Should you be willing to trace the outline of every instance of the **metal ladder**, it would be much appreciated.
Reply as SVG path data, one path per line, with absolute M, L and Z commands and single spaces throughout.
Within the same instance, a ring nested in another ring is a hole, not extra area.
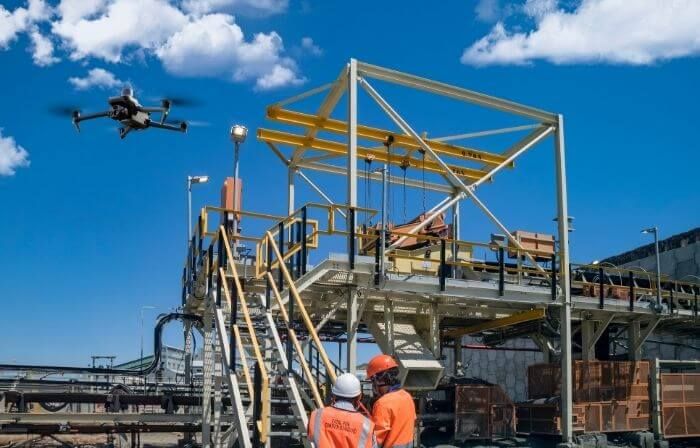
M 309 411 L 324 405 L 317 383 L 319 372 L 312 374 L 282 301 L 281 293 L 272 276 L 272 260 L 268 260 L 269 267 L 267 273 L 268 294 L 248 295 L 242 284 L 233 259 L 226 229 L 221 225 L 212 244 L 218 243 L 218 260 L 209 259 L 200 264 L 208 280 L 207 310 L 205 314 L 205 368 L 213 363 L 214 368 L 205 373 L 202 430 L 203 446 L 232 446 L 237 440 L 240 447 L 251 448 L 270 445 L 272 437 L 292 437 L 307 447 L 306 432 Z M 284 262 L 276 264 L 286 281 L 285 294 L 292 298 L 307 327 L 326 368 L 328 380 L 334 380 L 337 367 L 330 362 L 305 310 L 287 267 Z M 227 393 L 230 398 L 230 409 L 234 423 L 229 425 L 222 418 L 222 397 Z M 265 237 L 279 259 L 283 259 L 271 236 L 268 232 Z M 284 342 L 277 327 L 285 328 Z M 272 299 L 277 302 L 278 307 L 273 312 Z

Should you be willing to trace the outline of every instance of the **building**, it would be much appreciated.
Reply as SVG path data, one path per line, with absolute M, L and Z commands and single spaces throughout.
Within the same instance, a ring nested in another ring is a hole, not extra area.
M 667 275 L 674 280 L 693 279 L 700 280 L 700 227 L 672 236 L 663 240 L 659 241 L 660 261 L 662 275 Z M 602 261 L 621 267 L 640 267 L 650 272 L 655 272 L 656 268 L 655 248 L 654 242 L 608 258 Z

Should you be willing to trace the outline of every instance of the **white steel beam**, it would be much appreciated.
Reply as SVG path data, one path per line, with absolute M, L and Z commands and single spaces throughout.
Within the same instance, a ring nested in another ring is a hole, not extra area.
M 301 100 L 309 97 L 329 89 L 334 86 L 333 82 L 314 88 L 296 95 L 287 99 L 275 103 L 270 107 L 279 108 Z
M 571 336 L 571 303 L 569 269 L 568 212 L 568 204 L 566 174 L 564 129 L 564 119 L 562 115 L 558 115 L 555 142 L 556 174 L 557 184 L 557 208 L 559 252 L 559 281 L 562 298 L 560 338 L 562 382 L 561 387 L 561 425 L 563 443 L 572 443 L 573 439 L 572 369 Z
M 456 188 L 466 189 L 467 187 L 462 181 L 424 140 L 421 136 L 412 129 L 408 124 L 394 109 L 364 78 L 359 78 L 359 81 L 362 86 L 375 101 L 403 132 L 413 138 L 421 147 L 425 151 L 432 157 L 445 172 L 445 176 L 449 183 Z
M 531 261 L 536 269 L 542 272 L 546 272 L 536 261 L 534 257 L 524 249 L 520 243 L 510 232 L 483 203 L 478 198 L 474 193 L 474 187 L 465 185 L 458 176 L 456 176 L 449 167 L 432 149 L 403 119 L 379 94 L 366 80 L 360 78 L 359 82 L 363 87 L 392 120 L 401 128 L 403 132 L 409 135 L 443 168 L 450 183 L 464 194 L 468 195 L 476 204 L 506 236 L 513 245 L 527 256 Z
M 295 166 L 312 170 L 345 176 L 347 173 L 345 168 L 333 165 L 312 162 L 308 162 L 301 160 Z M 405 184 L 409 187 L 422 189 L 424 186 L 426 190 L 447 193 L 454 193 L 454 188 L 449 186 L 428 182 L 423 183 L 422 181 L 411 179 L 406 179 Z M 364 171 L 358 171 L 357 178 L 368 178 L 373 181 L 381 182 L 381 174 L 373 172 L 366 175 Z M 404 185 L 404 178 L 393 175 L 389 177 L 391 184 L 400 185 Z
M 358 104 L 357 87 L 358 80 L 357 73 L 357 60 L 351 59 L 348 66 L 348 75 L 347 80 L 348 88 L 348 132 L 347 136 L 348 140 L 347 169 L 347 205 L 352 208 L 357 206 L 357 152 L 358 148 L 357 139 Z M 347 220 L 347 230 L 356 229 L 357 218 L 354 213 L 348 213 Z M 348 240 L 348 255 L 352 250 L 353 254 L 357 251 L 356 242 Z
M 489 180 L 503 168 L 510 165 L 515 159 L 534 146 L 551 133 L 552 133 L 555 127 L 549 126 L 542 129 L 538 129 L 532 132 L 520 141 L 515 144 L 512 148 L 508 150 L 509 156 L 502 162 L 488 171 L 487 173 L 478 180 L 472 183 L 471 186 L 476 187 Z
M 327 95 L 324 99 L 317 112 L 317 116 L 321 118 L 327 118 L 331 113 L 347 88 L 346 81 L 348 73 L 347 68 L 344 67 L 338 77 L 334 82 Z M 290 162 L 292 165 L 296 165 L 303 155 L 305 150 L 305 148 L 300 147 L 295 149 Z M 304 136 L 307 138 L 314 138 L 318 132 L 318 128 L 309 128 Z
M 557 124 L 558 115 L 507 100 L 491 96 L 439 82 L 365 63 L 359 61 L 358 66 L 359 74 L 369 77 L 449 97 L 486 107 L 548 123 Z
M 307 182 L 308 185 L 315 191 L 327 202 L 331 205 L 336 205 L 328 195 L 309 178 L 299 169 L 297 169 L 297 175 Z M 346 213 L 343 210 L 337 209 L 335 210 L 342 215 L 340 216 L 347 217 Z
M 541 124 L 530 124 L 528 125 L 516 126 L 491 130 L 471 132 L 447 136 L 436 138 L 432 138 L 432 140 L 444 142 L 451 141 L 483 137 L 508 133 L 517 132 L 519 131 L 533 129 L 541 126 Z

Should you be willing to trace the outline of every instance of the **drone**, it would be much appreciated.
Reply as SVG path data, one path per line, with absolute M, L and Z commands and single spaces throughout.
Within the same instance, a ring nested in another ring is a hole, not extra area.
M 72 110 L 72 122 L 78 132 L 80 132 L 80 122 L 105 117 L 110 118 L 121 123 L 119 130 L 119 135 L 122 140 L 132 131 L 137 131 L 154 128 L 185 133 L 188 127 L 187 122 L 171 123 L 166 122 L 173 100 L 163 99 L 160 106 L 146 107 L 142 106 L 134 96 L 133 88 L 127 86 L 121 90 L 121 95 L 108 98 L 110 109 L 106 111 L 83 115 L 79 110 Z M 150 115 L 154 113 L 160 114 L 159 120 L 153 120 Z

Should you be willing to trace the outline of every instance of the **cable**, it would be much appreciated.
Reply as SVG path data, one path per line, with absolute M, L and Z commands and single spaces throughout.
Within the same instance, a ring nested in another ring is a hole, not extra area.
M 160 362 L 162 346 L 162 331 L 164 326 L 173 320 L 189 320 L 202 324 L 202 320 L 201 316 L 174 312 L 174 313 L 165 314 L 160 317 L 154 329 L 154 356 L 150 365 L 144 369 L 121 369 L 63 366 L 29 365 L 0 364 L 0 370 L 22 370 L 39 371 L 85 373 L 108 375 L 145 376 L 156 370 Z
M 423 215 L 425 215 L 426 211 L 426 197 L 425 176 L 425 150 L 421 150 L 418 151 L 420 151 L 422 155 L 422 197 Z
M 401 168 L 403 172 L 403 223 L 407 223 L 407 201 L 406 180 L 408 164 L 407 158 L 402 161 Z

